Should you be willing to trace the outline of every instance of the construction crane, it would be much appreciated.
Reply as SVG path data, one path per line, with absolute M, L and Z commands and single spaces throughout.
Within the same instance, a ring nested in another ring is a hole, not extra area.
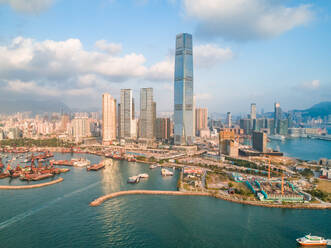
M 284 175 L 282 172 L 282 177 L 281 190 L 281 194 L 284 195 Z
M 270 159 L 269 158 L 269 162 L 268 175 L 268 180 L 270 180 L 270 176 L 271 164 Z

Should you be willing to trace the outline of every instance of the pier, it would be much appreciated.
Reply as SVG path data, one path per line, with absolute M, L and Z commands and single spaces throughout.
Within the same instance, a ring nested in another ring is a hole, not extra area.
M 43 183 L 39 184 L 27 185 L 14 186 L 6 185 L 0 185 L 0 190 L 12 190 L 27 189 L 38 188 L 47 186 L 59 183 L 63 181 L 63 178 L 58 178 L 58 179 L 50 181 L 50 182 Z

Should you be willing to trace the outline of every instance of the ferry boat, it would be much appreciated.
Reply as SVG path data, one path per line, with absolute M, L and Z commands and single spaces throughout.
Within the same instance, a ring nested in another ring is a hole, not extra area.
M 296 239 L 297 242 L 302 246 L 326 246 L 327 244 L 327 240 L 322 237 L 317 236 L 313 236 L 310 234 L 308 234 L 301 238 Z

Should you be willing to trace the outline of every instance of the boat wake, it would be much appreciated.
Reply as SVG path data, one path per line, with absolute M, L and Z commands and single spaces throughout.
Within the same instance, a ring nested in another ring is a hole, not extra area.
M 72 196 L 79 193 L 83 192 L 100 184 L 100 182 L 96 182 L 96 183 L 91 184 L 83 188 L 78 189 L 72 192 L 66 194 L 62 196 L 56 198 L 37 208 L 32 209 L 17 215 L 7 220 L 0 223 L 0 231 L 5 228 L 32 215 L 64 199 Z

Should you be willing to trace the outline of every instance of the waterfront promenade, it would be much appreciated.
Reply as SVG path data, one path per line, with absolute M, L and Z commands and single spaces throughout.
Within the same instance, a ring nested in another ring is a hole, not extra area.
M 59 183 L 63 181 L 63 178 L 60 178 L 53 180 L 49 182 L 39 184 L 27 185 L 14 186 L 8 185 L 0 185 L 0 190 L 14 190 L 27 189 L 38 188 L 48 186 Z

